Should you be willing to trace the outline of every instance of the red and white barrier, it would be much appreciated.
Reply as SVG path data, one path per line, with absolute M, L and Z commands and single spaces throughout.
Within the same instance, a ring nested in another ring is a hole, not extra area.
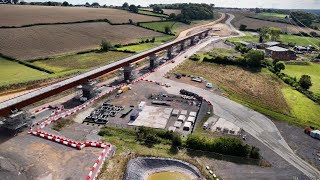
M 36 136 L 53 141 L 69 146 L 77 149 L 80 150 L 86 146 L 82 143 L 76 142 L 62 138 L 61 137 L 52 135 L 38 131 L 39 132 L 33 131 L 30 132 L 30 133 Z
M 52 107 L 51 105 L 47 105 L 49 106 L 45 106 L 39 109 L 35 110 L 30 114 L 33 116 L 34 116 Z
M 106 144 L 98 142 L 84 142 L 85 146 L 88 147 L 99 147 L 104 148 L 108 146 L 110 146 L 110 144 Z
M 99 156 L 97 160 L 95 162 L 86 178 L 86 180 L 95 180 L 98 176 L 101 171 L 102 168 L 104 164 L 106 159 L 110 152 L 111 152 L 112 148 L 109 144 L 108 146 L 105 147 L 102 152 Z M 97 171 L 95 175 L 93 177 L 93 174 L 96 169 L 97 169 Z M 97 167 L 100 162 L 101 162 L 101 163 L 98 169 L 97 168 Z

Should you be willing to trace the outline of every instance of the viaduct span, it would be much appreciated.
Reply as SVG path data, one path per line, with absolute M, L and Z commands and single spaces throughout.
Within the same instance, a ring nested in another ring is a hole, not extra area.
M 87 82 L 92 79 L 94 79 L 107 73 L 122 67 L 127 67 L 131 65 L 129 64 L 140 60 L 146 57 L 150 57 L 150 65 L 153 66 L 155 57 L 154 59 L 155 54 L 162 51 L 167 50 L 168 57 L 170 57 L 174 46 L 178 46 L 182 50 L 183 50 L 187 41 L 190 41 L 191 46 L 195 44 L 195 40 L 198 36 L 201 39 L 209 35 L 210 28 L 205 30 L 201 31 L 183 38 L 175 40 L 152 49 L 139 53 L 135 54 L 132 56 L 98 68 L 80 75 L 74 77 L 37 90 L 0 103 L 0 116 L 4 117 L 9 115 L 13 110 L 20 109 L 24 107 L 54 95 L 78 85 L 83 84 Z

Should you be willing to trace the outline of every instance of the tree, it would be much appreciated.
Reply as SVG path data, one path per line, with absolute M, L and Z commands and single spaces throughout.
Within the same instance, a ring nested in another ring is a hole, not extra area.
M 138 10 L 137 6 L 133 5 L 130 5 L 129 8 L 129 10 L 135 13 L 138 13 L 139 9 Z
M 62 6 L 69 6 L 69 3 L 66 1 L 65 0 L 62 4 Z
M 131 19 L 129 19 L 129 23 L 132 24 L 133 24 L 133 20 Z
M 241 24 L 239 28 L 240 31 L 245 31 L 247 27 L 247 25 Z
M 268 28 L 268 33 L 270 34 L 272 42 L 273 41 L 275 41 L 279 39 L 280 37 L 281 31 L 282 33 L 281 29 L 273 27 L 269 27 L 271 28 Z
M 307 12 L 301 11 L 295 11 L 291 12 L 291 17 L 298 25 L 302 26 L 306 25 L 305 26 L 309 27 L 311 26 L 313 22 L 316 18 L 315 14 Z
M 20 1 L 18 0 L 12 0 L 13 3 L 16 4 Z
M 261 44 L 264 40 L 269 38 L 268 33 L 269 35 L 269 28 L 265 27 L 262 27 L 259 31 L 259 41 Z
M 101 49 L 101 50 L 106 52 L 112 49 L 113 47 L 111 43 L 111 42 L 103 40 L 102 41 L 100 45 Z
M 171 33 L 171 29 L 167 24 L 164 29 L 166 34 L 170 34 Z
M 275 70 L 278 72 L 282 71 L 280 70 L 285 70 L 285 66 L 284 62 L 280 61 L 276 63 L 275 66 Z
M 153 12 L 163 14 L 163 11 L 160 6 L 154 6 L 153 8 Z
M 310 35 L 313 37 L 317 37 L 318 36 L 317 32 L 312 31 L 311 33 L 310 31 Z
M 129 7 L 129 5 L 126 1 L 122 6 L 123 9 L 128 9 Z
M 175 13 L 171 13 L 169 16 L 169 19 L 174 20 L 176 19 L 176 14 Z
M 89 7 L 90 5 L 87 1 L 85 4 L 86 7 Z
M 299 81 L 299 85 L 303 88 L 305 89 L 309 89 L 312 85 L 311 78 L 309 75 L 302 75 Z
M 263 59 L 264 61 L 264 56 L 265 56 L 263 52 L 258 50 L 251 50 L 245 55 L 245 59 L 246 57 L 248 67 L 259 68 L 261 67 L 262 61 Z
M 181 136 L 175 133 L 173 136 L 172 141 L 172 146 L 181 146 L 182 145 L 182 141 Z
M 90 5 L 93 7 L 99 7 L 101 5 L 97 2 L 94 2 Z

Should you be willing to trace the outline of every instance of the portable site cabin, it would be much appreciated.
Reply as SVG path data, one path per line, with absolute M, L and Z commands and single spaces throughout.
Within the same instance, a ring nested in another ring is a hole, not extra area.
M 189 116 L 194 117 L 196 117 L 197 113 L 198 112 L 193 112 L 192 110 L 189 114 Z
M 181 110 L 180 114 L 182 115 L 186 115 L 185 116 L 188 114 L 187 110 Z
M 138 108 L 141 112 L 143 110 L 146 104 L 147 103 L 143 101 L 142 100 L 138 106 Z
M 180 121 L 184 122 L 186 120 L 186 116 L 182 115 L 181 114 L 178 118 L 178 121 Z
M 189 116 L 187 120 L 187 122 L 192 122 L 190 123 L 194 124 L 196 119 L 197 118 Z
M 172 113 L 172 116 L 178 116 L 179 112 L 179 110 L 178 109 L 174 109 Z
M 183 130 L 188 131 L 191 129 L 192 125 L 192 123 L 190 122 L 185 122 L 183 128 Z
M 182 123 L 181 121 L 176 121 L 174 125 L 174 127 L 179 128 L 181 127 Z
M 313 130 L 312 132 L 311 130 L 310 136 L 312 137 L 320 140 L 320 130 Z

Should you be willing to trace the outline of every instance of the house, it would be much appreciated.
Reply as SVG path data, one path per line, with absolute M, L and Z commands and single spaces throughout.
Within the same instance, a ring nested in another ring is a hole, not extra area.
M 295 52 L 288 49 L 277 46 L 274 46 L 266 48 L 265 52 L 267 57 L 271 57 L 274 60 L 280 61 L 278 60 L 285 61 L 296 60 L 297 56 L 296 56 Z
M 239 41 L 240 44 L 248 48 L 252 49 L 253 48 L 253 44 L 248 42 L 243 41 Z
M 274 46 L 280 46 L 281 44 L 281 42 L 271 41 L 263 43 L 266 49 L 267 48 Z

